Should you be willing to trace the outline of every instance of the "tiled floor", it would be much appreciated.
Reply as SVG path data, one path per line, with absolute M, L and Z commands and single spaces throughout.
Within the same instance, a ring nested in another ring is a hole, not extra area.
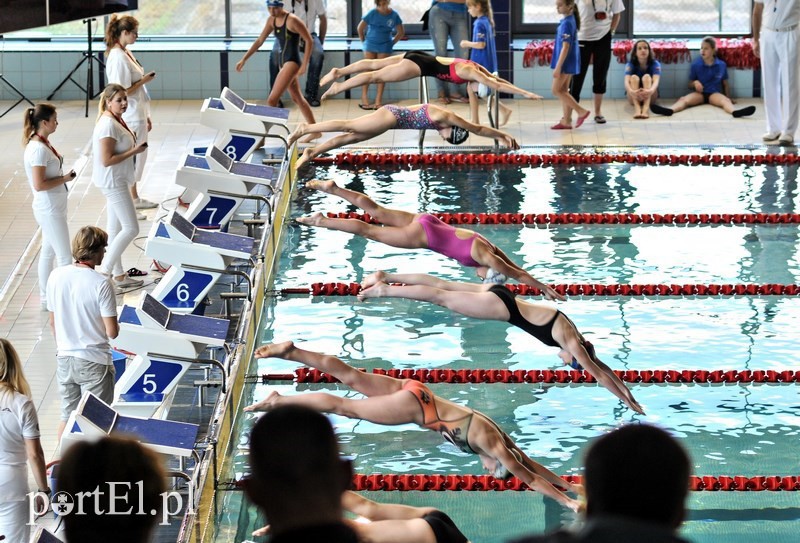
M 56 433 L 59 415 L 59 399 L 54 377 L 55 365 L 55 348 L 46 313 L 40 310 L 36 266 L 40 242 L 38 228 L 30 208 L 31 195 L 22 163 L 21 130 L 23 107 L 19 106 L 0 120 L 0 144 L 9 151 L 0 165 L 0 238 L 3 250 L 0 260 L 0 335 L 11 340 L 21 355 L 39 413 L 43 444 L 48 460 L 56 455 Z M 633 120 L 631 107 L 623 100 L 606 100 L 603 112 L 609 123 L 599 126 L 590 119 L 581 129 L 555 131 L 548 128 L 560 118 L 560 105 L 554 101 L 504 100 L 515 111 L 506 129 L 523 145 L 619 145 L 631 146 L 659 144 L 759 144 L 764 130 L 763 110 L 759 100 L 740 100 L 740 105 L 756 104 L 758 110 L 753 117 L 735 120 L 717 108 L 709 106 L 696 107 L 669 118 L 656 116 L 648 120 Z M 156 101 L 153 112 L 154 128 L 150 135 L 149 154 L 140 193 L 147 199 L 164 203 L 164 208 L 145 212 L 149 220 L 141 222 L 141 237 L 146 236 L 153 221 L 175 206 L 174 198 L 182 191 L 174 183 L 175 169 L 182 154 L 192 147 L 208 145 L 215 132 L 199 124 L 200 101 Z M 57 103 L 60 125 L 50 142 L 65 156 L 65 169 L 74 167 L 79 174 L 71 189 L 69 201 L 70 233 L 87 224 L 105 225 L 105 199 L 91 183 L 91 161 L 86 155 L 94 121 L 94 113 L 85 119 L 83 102 Z M 333 100 L 314 110 L 318 121 L 361 116 L 357 100 Z M 413 131 L 390 131 L 365 145 L 380 147 L 416 147 L 417 133 Z M 149 262 L 141 250 L 144 240 L 140 238 L 123 256 L 123 265 L 148 270 Z M 491 145 L 489 140 L 472 135 L 466 145 Z M 463 116 L 468 116 L 468 105 L 458 104 L 449 107 Z M 436 134 L 429 134 L 427 144 L 433 146 L 444 145 Z M 299 115 L 295 108 L 290 118 L 292 126 L 297 122 Z

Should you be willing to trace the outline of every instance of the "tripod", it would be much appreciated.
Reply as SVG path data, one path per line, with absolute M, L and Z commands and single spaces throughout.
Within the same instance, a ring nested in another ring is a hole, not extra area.
M 32 102 L 18 89 L 11 83 L 6 79 L 2 73 L 0 73 L 0 81 L 10 87 L 15 94 L 19 96 L 19 99 L 4 112 L 0 114 L 0 118 L 2 118 L 19 104 L 24 101 L 28 102 L 32 107 L 34 106 L 33 102 Z
M 56 93 L 69 81 L 73 83 L 85 93 L 85 117 L 88 117 L 89 105 L 89 101 L 94 98 L 100 93 L 94 93 L 94 83 L 93 70 L 94 62 L 97 62 L 102 68 L 106 67 L 104 63 L 97 54 L 93 53 L 92 46 L 92 22 L 97 20 L 94 18 L 89 18 L 82 21 L 87 27 L 87 50 L 82 53 L 83 57 L 46 99 L 51 100 Z M 72 77 L 88 59 L 87 83 L 85 88 Z M 102 78 L 102 69 L 100 73 Z

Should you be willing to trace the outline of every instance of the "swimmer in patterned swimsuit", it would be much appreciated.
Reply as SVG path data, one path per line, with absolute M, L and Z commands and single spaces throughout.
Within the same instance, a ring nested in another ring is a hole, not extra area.
M 445 439 L 466 451 L 478 455 L 484 468 L 495 477 L 504 478 L 513 474 L 534 490 L 557 501 L 562 505 L 577 512 L 582 505 L 553 485 L 561 486 L 574 493 L 582 493 L 582 487 L 565 481 L 542 465 L 528 457 L 490 418 L 479 412 L 434 395 L 427 386 L 419 382 L 359 371 L 336 357 L 299 348 L 289 341 L 260 347 L 254 352 L 257 358 L 275 357 L 304 364 L 333 376 L 347 386 L 367 397 L 363 399 L 353 399 L 320 392 L 283 396 L 273 391 L 263 400 L 245 408 L 245 411 L 266 411 L 278 405 L 290 404 L 303 405 L 322 412 L 363 419 L 377 424 L 394 425 L 413 423 L 440 433 Z
M 374 543 L 469 543 L 468 539 L 459 529 L 455 523 L 447 514 L 433 507 L 417 507 L 406 505 L 375 502 L 353 491 L 345 491 L 342 496 L 342 508 L 358 517 L 354 520 L 348 519 L 343 520 L 357 533 L 359 541 Z M 269 526 L 252 532 L 254 536 L 263 536 L 269 533 Z
M 447 224 L 430 214 L 412 213 L 383 207 L 362 193 L 340 187 L 332 181 L 311 180 L 304 187 L 321 191 L 341 198 L 362 209 L 383 226 L 372 224 L 356 219 L 343 219 L 329 218 L 320 213 L 297 219 L 298 223 L 351 233 L 395 247 L 412 249 L 426 248 L 458 261 L 462 265 L 475 268 L 478 276 L 485 279 L 490 269 L 506 278 L 512 278 L 522 283 L 542 290 L 544 296 L 550 300 L 565 300 L 562 296 L 549 286 L 539 281 L 511 260 L 505 253 L 476 232 L 463 228 L 457 228 Z
M 596 354 L 593 345 L 584 338 L 575 325 L 566 315 L 550 306 L 520 300 L 503 285 L 484 285 L 447 281 L 423 274 L 392 274 L 378 271 L 363 280 L 359 299 L 391 297 L 418 300 L 436 304 L 468 317 L 491 320 L 505 321 L 520 328 L 546 345 L 560 348 L 559 356 L 565 364 L 570 365 L 577 362 L 603 386 L 636 413 L 645 413 L 628 388 Z
M 346 132 L 311 148 L 307 148 L 296 164 L 297 169 L 320 154 L 342 146 L 359 142 L 375 137 L 391 129 L 428 129 L 438 131 L 442 138 L 450 143 L 457 144 L 463 143 L 470 133 L 499 140 L 510 149 L 518 149 L 519 145 L 511 135 L 492 128 L 472 123 L 450 111 L 432 104 L 422 104 L 408 107 L 394 106 L 384 106 L 369 114 L 352 120 L 334 120 L 311 124 L 301 123 L 288 139 L 290 145 L 302 137 L 311 134 L 330 132 Z
M 404 54 L 395 55 L 381 59 L 363 59 L 342 68 L 334 68 L 320 80 L 320 86 L 333 83 L 320 99 L 325 100 L 337 94 L 362 85 L 403 81 L 423 76 L 430 76 L 441 80 L 459 84 L 473 82 L 484 85 L 494 90 L 511 94 L 519 94 L 529 99 L 540 100 L 541 96 L 518 87 L 486 70 L 483 66 L 465 59 L 435 56 L 419 51 L 411 51 Z M 334 82 L 339 78 L 353 74 L 360 74 L 342 82 Z
M 300 38 L 306 43 L 313 43 L 310 33 L 301 19 L 285 10 L 283 0 L 267 0 L 267 6 L 270 15 L 261 33 L 241 59 L 237 63 L 235 67 L 237 72 L 241 72 L 247 60 L 256 53 L 268 36 L 274 32 L 277 40 L 281 43 L 282 51 L 280 69 L 267 99 L 267 104 L 272 107 L 277 107 L 284 92 L 288 89 L 291 97 L 300 110 L 307 123 L 316 123 L 312 110 L 300 88 L 298 77 L 306 72 L 311 56 L 313 47 L 306 47 L 304 55 L 301 59 L 299 44 Z M 318 138 L 320 133 L 309 133 L 305 142 Z

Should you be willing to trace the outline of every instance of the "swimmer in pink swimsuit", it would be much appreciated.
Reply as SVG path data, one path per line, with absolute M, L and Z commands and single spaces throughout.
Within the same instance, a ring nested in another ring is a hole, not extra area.
M 373 84 L 411 80 L 423 76 L 430 76 L 458 84 L 472 82 L 484 85 L 499 92 L 521 95 L 529 99 L 542 99 L 539 95 L 521 88 L 489 72 L 481 65 L 465 59 L 434 56 L 420 51 L 409 51 L 409 52 L 380 59 L 363 59 L 342 68 L 334 68 L 320 80 L 320 87 L 332 83 L 330 88 L 320 98 L 324 100 L 347 90 L 367 84 Z M 354 74 L 359 74 L 341 82 L 336 82 L 338 78 Z
M 467 229 L 454 227 L 427 213 L 412 213 L 381 206 L 362 193 L 340 187 L 332 181 L 313 180 L 306 183 L 306 188 L 317 190 L 339 197 L 362 209 L 382 226 L 355 219 L 340 219 L 330 218 L 318 213 L 296 219 L 302 224 L 346 232 L 358 235 L 396 247 L 413 249 L 426 248 L 453 259 L 465 266 L 477 268 L 478 275 L 482 278 L 491 270 L 530 286 L 540 289 L 545 297 L 550 300 L 566 299 L 549 286 L 540 282 L 516 264 L 500 249 L 479 234 Z

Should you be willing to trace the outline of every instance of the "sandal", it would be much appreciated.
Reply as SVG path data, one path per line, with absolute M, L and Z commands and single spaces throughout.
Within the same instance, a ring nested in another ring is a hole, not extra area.
M 377 109 L 374 105 L 366 104 L 361 104 L 361 102 L 358 106 L 360 109 L 369 111 L 373 111 Z
M 139 268 L 132 267 L 126 272 L 128 277 L 140 277 L 148 275 L 148 272 L 141 270 L 137 269 Z
M 550 127 L 551 129 L 556 130 L 564 130 L 570 129 L 574 128 L 570 125 L 562 124 L 564 123 L 560 122 Z
M 594 118 L 594 122 L 598 124 L 604 124 L 607 122 L 606 118 L 602 115 L 596 115 Z

